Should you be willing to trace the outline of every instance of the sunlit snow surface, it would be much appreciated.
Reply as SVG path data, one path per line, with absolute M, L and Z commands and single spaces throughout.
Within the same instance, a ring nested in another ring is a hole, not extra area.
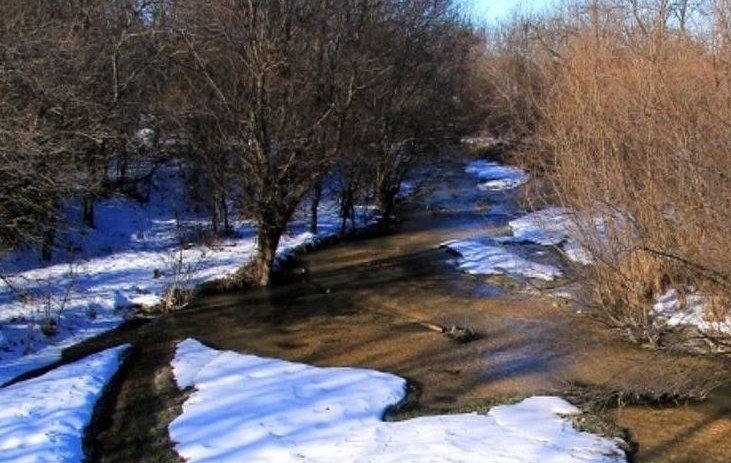
M 701 294 L 690 292 L 683 299 L 676 289 L 671 289 L 657 297 L 652 312 L 671 326 L 688 325 L 694 326 L 704 333 L 731 336 L 731 314 L 726 315 L 721 318 L 712 316 L 709 297 Z
M 576 225 L 575 217 L 566 209 L 558 207 L 551 207 L 533 212 L 508 222 L 512 229 L 514 240 L 530 242 L 542 245 L 560 245 L 567 258 L 575 262 L 587 265 L 592 262 L 591 255 L 580 243 L 580 230 Z
M 607 241 L 602 219 L 598 218 L 591 220 L 578 220 L 577 215 L 564 208 L 550 207 L 523 216 L 509 222 L 513 235 L 504 241 L 528 242 L 544 245 L 555 245 L 560 247 L 568 259 L 581 264 L 590 265 L 593 261 L 590 252 L 581 245 L 581 228 L 576 224 L 582 222 L 600 244 Z M 710 297 L 691 290 L 683 299 L 676 289 L 669 289 L 665 293 L 656 296 L 652 311 L 659 321 L 673 327 L 687 325 L 695 327 L 701 332 L 714 336 L 731 336 L 731 315 L 713 316 Z
M 468 163 L 466 167 L 466 172 L 475 176 L 482 182 L 477 185 L 479 189 L 485 191 L 500 191 L 516 188 L 529 180 L 530 176 L 526 172 L 516 167 L 502 165 L 495 162 L 482 160 L 476 160 Z
M 575 218 L 568 210 L 558 207 L 550 207 L 510 221 L 510 225 L 513 231 L 513 235 L 509 240 L 530 242 L 542 245 L 560 245 L 567 257 L 571 260 L 585 265 L 591 262 L 590 254 L 582 246 L 579 239 L 580 235 Z M 468 163 L 465 169 L 466 172 L 477 177 L 481 182 L 477 187 L 480 191 L 491 192 L 497 192 L 516 188 L 529 180 L 530 175 L 517 167 L 502 165 L 493 161 L 477 160 Z
M 451 240 L 441 244 L 459 255 L 457 265 L 460 270 L 470 274 L 493 275 L 504 274 L 527 278 L 532 278 L 550 281 L 561 275 L 561 271 L 555 266 L 533 262 L 509 251 L 504 246 L 488 244 L 478 240 Z
M 101 396 L 105 386 L 118 369 L 121 357 L 128 346 L 120 346 L 87 357 L 79 361 L 55 369 L 39 377 L 0 389 L 0 463 L 81 463 L 84 459 L 82 448 L 83 432 L 91 420 L 95 404 Z
M 321 368 L 279 360 L 210 349 L 189 338 L 178 345 L 173 367 L 179 388 L 193 387 L 195 391 L 184 403 L 182 414 L 170 424 L 169 431 L 178 453 L 188 461 L 196 463 L 278 463 L 299 462 L 322 463 L 389 463 L 472 462 L 476 463 L 529 462 L 553 463 L 586 462 L 619 462 L 626 460 L 616 441 L 575 430 L 564 416 L 579 413 L 575 407 L 557 397 L 531 397 L 518 404 L 494 407 L 487 415 L 467 414 L 423 417 L 400 422 L 385 422 L 381 419 L 387 409 L 404 398 L 406 382 L 397 376 L 370 370 L 350 368 Z
M 492 275 L 505 274 L 516 277 L 552 280 L 562 274 L 556 266 L 537 263 L 524 258 L 511 251 L 493 239 L 476 239 L 451 240 L 440 245 L 449 249 L 460 256 L 456 263 L 459 269 L 467 273 L 473 274 Z M 479 179 L 478 189 L 487 193 L 491 193 L 514 189 L 528 181 L 529 175 L 524 171 L 516 167 L 503 165 L 495 162 L 483 160 L 476 160 L 468 163 L 465 169 L 466 173 L 473 175 Z
M 160 302 L 160 296 L 173 279 L 172 264 L 179 257 L 177 244 L 183 235 L 193 234 L 210 226 L 205 214 L 196 214 L 186 209 L 185 180 L 180 171 L 172 167 L 162 170 L 155 178 L 156 186 L 148 203 L 141 204 L 129 199 L 114 197 L 99 201 L 96 207 L 96 229 L 73 229 L 58 239 L 66 244 L 59 249 L 51 265 L 40 266 L 37 256 L 28 251 L 3 256 L 0 260 L 0 272 L 6 279 L 0 281 L 0 386 L 22 374 L 58 361 L 64 348 L 119 326 L 124 320 L 125 308 L 132 305 L 153 306 Z M 210 246 L 191 244 L 182 253 L 186 284 L 192 286 L 233 274 L 251 258 L 255 250 L 255 225 L 248 221 L 236 221 L 235 236 L 223 239 Z M 289 225 L 277 251 L 280 258 L 302 246 L 339 232 L 338 202 L 326 195 L 320 205 L 318 236 L 309 233 L 308 216 L 299 212 Z M 59 332 L 49 337 L 42 335 L 39 324 L 49 303 L 52 315 L 60 312 Z M 355 226 L 363 226 L 373 222 L 377 217 L 376 211 L 366 207 L 357 207 Z M 80 209 L 72 204 L 68 212 L 70 222 L 80 223 Z M 64 251 L 66 247 L 78 249 L 74 255 Z M 22 299 L 17 292 L 30 296 Z M 65 299 L 65 308 L 59 309 Z

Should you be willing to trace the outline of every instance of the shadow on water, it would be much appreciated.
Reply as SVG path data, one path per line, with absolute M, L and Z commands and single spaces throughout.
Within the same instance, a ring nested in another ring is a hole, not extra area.
M 186 311 L 160 317 L 133 330 L 114 332 L 78 346 L 67 355 L 74 356 L 124 342 L 132 342 L 135 349 L 116 387 L 111 391 L 90 431 L 88 443 L 92 461 L 115 462 L 143 461 L 178 462 L 166 432 L 168 423 L 178 414 L 185 394 L 175 387 L 169 366 L 176 342 L 191 336 L 218 348 L 326 366 L 358 366 L 396 373 L 419 385 L 418 401 L 410 407 L 434 410 L 460 410 L 477 400 L 560 392 L 568 381 L 617 386 L 642 381 L 657 385 L 728 366 L 723 360 L 652 352 L 625 343 L 592 318 L 541 299 L 515 295 L 485 281 L 459 274 L 449 262 L 453 257 L 438 246 L 444 240 L 485 235 L 487 230 L 503 228 L 517 207 L 513 195 L 499 196 L 498 215 L 489 214 L 494 196 L 481 196 L 474 187 L 477 182 L 464 174 L 458 161 L 441 165 L 446 175 L 433 177 L 430 193 L 423 202 L 406 207 L 408 219 L 388 234 L 344 242 L 303 255 L 299 264 L 308 269 L 305 277 L 285 279 L 271 288 L 202 296 Z M 654 462 L 728 461 L 731 424 L 727 390 L 708 403 L 668 408 L 630 407 L 609 413 L 639 441 L 639 460 Z M 424 327 L 424 323 L 469 326 L 479 335 L 475 341 L 461 344 Z

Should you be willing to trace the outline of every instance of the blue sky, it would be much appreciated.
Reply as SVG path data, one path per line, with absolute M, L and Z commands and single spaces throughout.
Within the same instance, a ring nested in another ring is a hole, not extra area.
M 501 20 L 509 16 L 510 12 L 518 7 L 529 10 L 540 10 L 551 4 L 556 2 L 556 0 L 463 0 L 465 4 L 471 7 L 474 14 L 477 18 L 492 22 Z

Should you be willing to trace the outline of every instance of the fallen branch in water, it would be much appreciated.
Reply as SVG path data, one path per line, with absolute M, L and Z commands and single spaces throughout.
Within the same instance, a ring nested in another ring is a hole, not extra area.
M 461 343 L 467 343 L 477 338 L 476 334 L 472 328 L 453 325 L 447 327 L 428 322 L 416 322 L 420 325 L 428 329 L 445 335 L 450 338 Z

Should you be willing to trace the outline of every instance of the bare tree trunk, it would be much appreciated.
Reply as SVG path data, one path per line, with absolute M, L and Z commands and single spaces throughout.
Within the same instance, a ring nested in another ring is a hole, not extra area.
M 83 222 L 87 227 L 91 228 L 95 228 L 95 201 L 94 197 L 90 195 L 86 195 L 83 199 Z
M 340 234 L 343 235 L 347 232 L 347 221 L 353 210 L 354 195 L 355 189 L 351 182 L 346 182 L 340 194 L 340 215 L 341 219 Z
M 214 194 L 213 199 L 211 218 L 211 226 L 214 234 L 218 234 L 219 230 L 219 203 L 217 199 L 217 195 Z
M 126 143 L 122 142 L 121 146 L 118 147 L 119 151 L 119 159 L 117 167 L 118 170 L 117 175 L 118 175 L 117 182 L 118 185 L 123 187 L 127 183 L 128 171 L 128 154 L 127 150 Z
M 390 151 L 386 151 L 383 158 L 377 167 L 376 172 L 375 185 L 377 205 L 382 214 L 384 225 L 388 225 L 392 220 L 395 209 L 395 203 L 401 182 L 401 177 L 397 171 L 402 168 L 389 152 Z
M 55 209 L 52 205 L 47 214 L 46 224 L 41 245 L 41 257 L 42 261 L 47 262 L 51 260 L 53 253 L 57 226 L 56 225 L 56 220 Z
M 251 264 L 251 272 L 250 277 L 254 285 L 263 287 L 268 286 L 271 280 L 272 272 L 277 248 L 281 237 L 283 233 L 283 227 L 266 223 L 260 223 L 258 227 L 257 238 L 257 249 L 255 257 Z
M 345 235 L 345 234 L 347 230 L 347 217 L 346 213 L 342 213 L 341 215 L 340 234 L 341 235 Z
M 225 192 L 220 193 L 219 203 L 222 217 L 223 221 L 224 231 L 227 234 L 231 232 L 228 209 Z
M 310 232 L 313 234 L 317 234 L 318 228 L 318 209 L 322 194 L 322 179 L 318 179 L 314 188 L 313 192 L 312 201 L 310 207 Z
M 392 220 L 395 208 L 396 188 L 390 185 L 382 183 L 377 186 L 377 205 L 382 213 L 384 223 L 387 224 Z
M 211 222 L 213 231 L 217 234 L 221 232 L 228 234 L 231 231 L 230 226 L 228 210 L 226 199 L 226 193 L 222 190 L 217 190 L 212 197 L 212 213 Z

